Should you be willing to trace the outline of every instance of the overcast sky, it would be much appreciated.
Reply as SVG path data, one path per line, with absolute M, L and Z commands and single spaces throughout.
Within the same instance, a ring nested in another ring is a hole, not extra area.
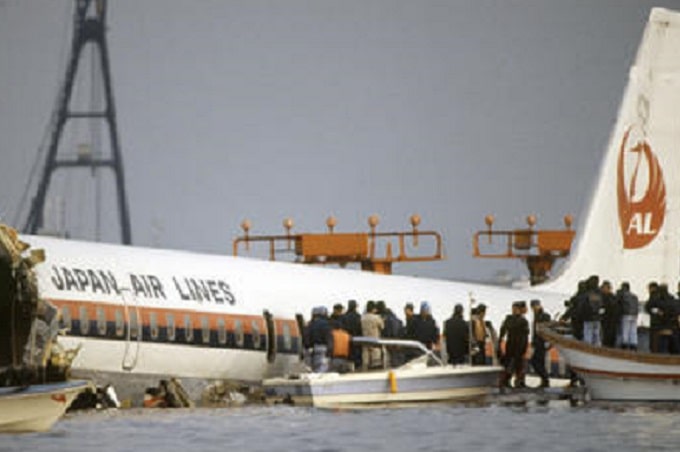
M 523 270 L 519 263 L 475 260 L 471 256 L 472 232 L 484 227 L 484 215 L 494 213 L 499 228 L 523 227 L 526 214 L 535 213 L 542 227 L 561 227 L 566 212 L 581 221 L 651 5 L 680 8 L 680 1 L 642 0 L 577 1 L 557 0 L 394 1 L 110 0 L 108 41 L 132 223 L 133 243 L 139 245 L 227 253 L 244 217 L 251 219 L 256 233 L 281 233 L 283 218 L 293 217 L 296 231 L 323 231 L 327 215 L 338 217 L 337 231 L 367 230 L 366 217 L 375 213 L 381 216 L 380 231 L 408 229 L 408 216 L 418 212 L 423 218 L 421 229 L 436 229 L 444 234 L 447 262 L 395 268 L 400 273 L 449 278 L 484 279 L 504 268 L 517 275 Z M 13 224 L 52 110 L 69 52 L 72 0 L 0 0 L 0 220 Z M 71 237 L 95 238 L 92 208 L 96 184 L 89 169 L 55 175 L 48 221 L 59 225 L 62 211 Z M 119 240 L 109 174 L 103 175 L 101 240 Z M 90 126 L 70 120 L 60 147 L 60 155 L 73 155 L 79 144 L 89 140 Z M 84 64 L 76 100 L 88 99 L 90 70 Z M 106 135 L 99 153 L 108 153 Z

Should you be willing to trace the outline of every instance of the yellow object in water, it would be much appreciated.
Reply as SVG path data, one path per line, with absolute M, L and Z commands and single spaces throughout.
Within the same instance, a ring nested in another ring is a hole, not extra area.
M 398 392 L 397 381 L 395 373 L 392 371 L 388 372 L 388 377 L 390 385 L 390 389 L 391 393 L 396 393 Z

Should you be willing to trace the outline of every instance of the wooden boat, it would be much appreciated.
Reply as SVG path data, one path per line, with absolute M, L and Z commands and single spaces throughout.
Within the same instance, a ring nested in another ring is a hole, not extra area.
M 77 395 L 92 384 L 86 381 L 68 381 L 59 383 L 37 384 L 21 387 L 0 387 L 0 432 L 4 433 L 29 432 L 39 432 L 49 430 L 56 421 L 60 418 Z
M 419 350 L 423 355 L 397 368 L 345 373 L 304 373 L 283 378 L 275 378 L 264 380 L 263 385 L 266 401 L 270 403 L 289 403 L 297 405 L 308 405 L 324 408 L 356 408 L 376 406 L 468 400 L 481 398 L 497 392 L 499 379 L 503 368 L 496 366 L 446 365 L 418 341 L 386 340 L 367 338 L 354 338 L 354 342 L 366 346 L 373 346 L 388 349 L 406 349 Z
M 544 326 L 539 329 L 541 335 L 556 347 L 567 363 L 585 382 L 592 400 L 658 401 L 680 401 L 680 356 L 645 353 L 604 347 L 597 347 L 561 334 L 549 326 Z

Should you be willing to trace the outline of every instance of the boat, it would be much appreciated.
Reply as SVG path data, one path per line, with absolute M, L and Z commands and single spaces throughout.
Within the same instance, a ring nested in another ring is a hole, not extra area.
M 421 343 L 416 341 L 354 337 L 353 342 L 362 346 L 380 347 L 384 353 L 386 349 L 417 350 L 421 355 L 399 367 L 358 372 L 340 373 L 335 372 L 317 373 L 309 372 L 283 377 L 267 379 L 262 382 L 266 403 L 285 403 L 322 408 L 356 408 L 406 405 L 416 403 L 463 401 L 481 399 L 497 392 L 502 368 L 498 366 L 446 365 Z
M 540 327 L 540 334 L 548 341 L 554 345 L 570 367 L 585 381 L 589 395 L 592 400 L 623 401 L 656 401 L 671 402 L 680 401 L 680 356 L 649 353 L 590 345 L 561 333 L 555 326 L 547 325 Z
M 58 314 L 56 308 L 39 296 L 34 267 L 44 260 L 44 251 L 35 249 L 27 252 L 29 246 L 20 240 L 15 230 L 0 225 L 0 308 L 0 432 L 35 432 L 48 430 L 64 413 L 76 396 L 90 385 L 88 381 L 69 380 L 71 364 L 79 349 L 65 349 L 58 341 Z
M 82 380 L 76 380 L 57 383 L 37 384 L 20 387 L 0 387 L 0 433 L 41 432 L 49 430 L 63 414 L 80 392 L 91 386 L 90 382 Z

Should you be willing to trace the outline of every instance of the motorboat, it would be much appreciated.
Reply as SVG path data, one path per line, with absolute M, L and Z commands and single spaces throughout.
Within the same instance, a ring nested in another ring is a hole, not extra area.
M 383 360 L 383 368 L 373 370 L 342 373 L 336 372 L 315 373 L 305 372 L 284 377 L 263 380 L 265 399 L 268 403 L 285 403 L 326 408 L 354 408 L 438 402 L 461 401 L 480 399 L 497 392 L 502 368 L 497 366 L 448 365 L 418 341 L 355 337 L 352 342 L 363 347 L 380 347 L 383 356 L 400 351 L 420 355 L 400 366 L 393 368 L 387 365 L 387 359 Z

